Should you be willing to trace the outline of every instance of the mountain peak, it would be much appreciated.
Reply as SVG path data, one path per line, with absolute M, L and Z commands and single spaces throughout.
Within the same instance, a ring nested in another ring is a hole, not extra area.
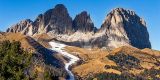
M 22 23 L 28 23 L 26 22 L 31 23 L 34 22 L 30 19 L 26 19 L 19 22 Z
M 7 32 L 15 32 L 13 33 L 21 32 L 22 34 L 29 35 L 33 35 L 33 31 L 32 33 L 33 27 L 33 23 L 32 25 L 33 21 L 29 19 L 24 19 L 26 20 L 23 20 L 16 24 L 11 26 L 11 28 L 9 28 L 8 27 Z
M 62 4 L 58 4 L 54 7 L 57 8 L 62 8 L 60 9 L 65 8 L 67 8 Z
M 82 32 L 89 32 L 94 31 L 94 25 L 91 19 L 89 14 L 85 11 L 82 11 L 80 14 L 76 15 L 75 20 L 74 18 L 73 23 L 74 29 Z
M 102 25 L 100 30 L 98 31 L 102 32 L 100 31 L 105 31 L 107 35 L 110 39 L 112 43 L 119 45 L 124 45 L 128 44 L 138 48 L 147 48 L 145 47 L 151 48 L 151 45 L 149 39 L 149 35 L 147 30 L 145 21 L 141 18 L 133 11 L 122 8 L 118 8 L 114 9 L 107 15 L 105 20 Z M 118 43 L 116 42 L 120 42 L 120 44 Z M 118 45 L 117 47 L 119 47 Z M 121 44 L 122 43 L 124 44 Z
M 131 10 L 122 8 L 116 8 L 112 10 L 111 13 L 119 13 L 123 14 L 126 13 L 131 15 L 135 15 L 135 12 Z
M 92 48 L 92 46 L 116 48 L 122 46 L 126 45 L 133 46 L 139 48 L 151 48 L 151 45 L 149 40 L 149 36 L 146 25 L 145 21 L 141 18 L 133 11 L 127 9 L 121 8 L 116 8 L 111 11 L 106 17 L 98 32 L 97 33 L 97 28 L 94 27 L 94 24 L 90 16 L 87 12 L 88 11 L 83 11 L 77 15 L 73 21 L 72 18 L 71 18 L 66 7 L 62 4 L 57 4 L 54 9 L 50 9 L 44 13 L 39 15 L 36 20 L 32 22 L 32 21 L 28 19 L 21 21 L 7 30 L 7 32 L 15 32 L 13 33 L 19 32 L 24 33 L 22 34 L 33 36 L 33 35 L 46 33 L 52 35 L 60 40 L 69 42 L 73 41 L 78 42 L 80 41 L 80 43 L 83 47 L 87 44 L 82 44 L 83 40 L 88 41 L 87 46 L 90 45 Z M 83 36 L 87 36 L 87 38 L 81 37 L 79 33 L 83 33 Z M 64 37 L 64 35 L 68 35 L 68 37 Z M 59 35 L 63 36 L 61 37 L 57 36 Z
M 68 11 L 66 7 L 62 4 L 57 4 L 53 10 L 53 14 L 68 14 Z
M 86 12 L 88 11 L 83 11 L 79 14 L 84 15 L 90 15 Z

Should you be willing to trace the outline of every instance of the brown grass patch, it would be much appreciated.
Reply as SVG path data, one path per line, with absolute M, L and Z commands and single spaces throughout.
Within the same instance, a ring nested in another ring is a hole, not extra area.
M 35 35 L 32 37 L 38 41 L 36 42 L 38 42 L 42 45 L 47 48 L 51 48 L 51 47 L 48 42 L 48 41 L 52 39 L 49 35 L 44 33 L 44 34 Z
M 20 41 L 21 43 L 22 48 L 25 48 L 23 49 L 28 50 L 32 51 L 30 52 L 35 51 L 34 47 L 30 45 L 29 40 L 28 42 L 27 36 L 24 35 L 20 33 L 4 33 L 4 34 L 0 36 L 0 41 L 3 41 L 8 40 L 12 42 L 13 41 Z
M 98 60 L 92 60 L 86 63 L 81 65 L 74 68 L 73 67 L 73 72 L 78 75 L 82 77 L 88 75 L 90 73 L 94 74 L 98 73 L 102 73 L 105 72 L 105 68 L 104 70 L 105 64 Z
M 130 73 L 130 74 L 137 75 L 141 73 L 144 69 L 148 69 L 155 68 L 159 69 L 155 63 L 158 63 L 158 58 L 153 56 L 152 54 L 148 54 L 151 53 L 149 51 L 147 52 L 149 53 L 143 51 L 146 51 L 146 48 L 145 50 L 141 50 L 133 47 L 128 47 L 126 46 L 120 47 L 111 51 L 110 52 L 106 50 L 96 49 L 85 49 L 77 47 L 69 46 L 68 46 L 64 49 L 70 53 L 79 57 L 83 60 L 83 63 L 79 65 L 73 67 L 72 72 L 81 77 L 84 77 L 90 74 L 94 74 L 101 73 L 105 72 L 110 73 L 120 74 L 126 71 Z M 122 70 L 122 66 L 120 66 L 115 62 L 109 59 L 108 60 L 108 56 L 112 55 L 113 56 L 116 54 L 120 54 L 118 53 L 123 53 L 134 57 L 138 59 L 140 62 L 140 64 L 141 68 L 133 68 L 122 71 L 122 72 L 118 70 Z M 110 66 L 110 68 L 105 68 L 106 65 Z M 154 54 L 155 56 L 155 53 Z M 157 54 L 156 55 L 157 57 Z
M 82 77 L 83 77 L 91 73 L 92 74 L 96 74 L 105 72 L 112 73 L 112 72 L 117 74 L 121 74 L 121 72 L 117 70 L 113 69 L 105 69 L 105 65 L 116 66 L 117 66 L 115 62 L 110 60 L 106 57 L 109 53 L 109 51 L 108 50 L 96 49 L 98 48 L 94 49 L 87 49 L 76 47 L 70 46 L 68 46 L 64 49 L 67 49 L 65 50 L 72 54 L 80 57 L 84 62 L 83 64 L 76 66 L 72 69 L 73 73 L 74 73 L 79 76 Z
M 36 66 L 35 68 L 35 72 L 36 71 L 39 73 L 44 73 L 44 68 L 40 66 Z
M 141 51 L 147 54 L 152 55 L 158 57 L 160 57 L 160 51 L 154 50 L 147 48 L 143 49 Z
M 129 73 L 136 75 L 137 75 L 144 71 L 144 69 L 140 69 L 142 70 L 133 68 L 130 70 L 129 69 Z
M 131 56 L 133 56 L 140 60 L 141 61 L 147 62 L 151 62 L 154 63 L 158 61 L 154 58 L 156 57 L 151 56 L 153 55 L 147 54 L 148 53 L 142 51 L 139 49 L 132 47 L 124 46 L 119 48 L 112 50 L 114 51 L 111 51 L 110 55 L 114 55 L 119 53 L 123 53 L 127 54 Z
M 119 75 L 122 73 L 119 71 L 111 68 L 109 69 L 104 70 L 108 73 L 120 74 Z
M 66 46 L 68 47 L 65 47 L 65 50 L 70 53 L 74 55 L 76 55 L 80 57 L 83 61 L 86 61 L 94 59 L 101 59 L 108 55 L 109 54 L 107 50 L 95 49 L 91 49 L 91 50 L 77 47 L 70 46 Z

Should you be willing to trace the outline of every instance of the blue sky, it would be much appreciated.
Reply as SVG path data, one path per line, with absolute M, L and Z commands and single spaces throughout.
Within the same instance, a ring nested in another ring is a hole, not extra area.
M 34 20 L 37 16 L 38 14 L 43 13 L 47 10 L 53 8 L 57 4 L 63 4 L 66 6 L 71 17 L 74 18 L 76 15 L 77 14 L 84 10 L 88 12 L 90 15 L 95 25 L 95 26 L 99 28 L 103 21 L 105 17 L 113 8 L 122 7 L 127 9 L 134 10 L 140 17 L 144 18 L 147 23 L 148 30 L 150 35 L 150 39 L 152 46 L 153 50 L 154 49 L 160 50 L 160 25 L 160 0 L 0 0 L 0 29 L 1 31 L 5 31 L 8 27 L 20 21 L 20 20 L 29 19 Z

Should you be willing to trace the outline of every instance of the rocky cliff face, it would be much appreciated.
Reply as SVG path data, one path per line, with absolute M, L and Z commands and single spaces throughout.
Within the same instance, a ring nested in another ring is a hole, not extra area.
M 35 21 L 32 22 L 32 21 L 28 19 L 20 22 L 8 29 L 7 32 L 12 32 L 17 33 L 15 32 L 20 32 L 26 35 L 32 36 L 38 34 L 46 33 L 50 35 L 58 40 L 65 42 L 68 42 L 73 45 L 80 45 L 81 47 L 85 46 L 96 47 L 100 47 L 100 48 L 104 47 L 115 48 L 126 45 L 129 46 L 133 46 L 139 48 L 151 48 L 151 45 L 149 40 L 149 36 L 146 25 L 146 22 L 135 13 L 134 11 L 126 10 L 122 8 L 117 8 L 111 11 L 106 17 L 100 29 L 98 30 L 95 28 L 89 14 L 85 11 L 84 11 L 77 15 L 73 21 L 72 22 L 72 18 L 69 15 L 67 10 L 65 6 L 61 4 L 57 4 L 54 8 L 47 11 L 43 14 L 41 14 L 37 17 Z
M 123 45 L 127 45 L 128 44 L 138 48 L 151 48 L 151 45 L 149 40 L 149 36 L 146 25 L 146 22 L 141 18 L 137 15 L 136 15 L 134 11 L 126 10 L 122 8 L 117 8 L 115 9 L 108 14 L 106 18 L 99 31 L 100 32 L 105 31 L 108 38 L 109 43 L 108 46 L 118 47 Z
M 17 24 L 12 26 L 12 27 L 7 30 L 7 32 L 22 32 L 27 35 L 40 34 L 45 33 L 49 33 L 47 32 L 52 31 L 52 33 L 61 34 L 69 34 L 73 32 L 72 27 L 72 19 L 69 15 L 67 10 L 64 5 L 60 4 L 59 4 L 55 6 L 56 7 L 47 11 L 43 14 L 41 14 L 37 17 L 35 21 L 33 23 L 31 20 L 27 20 L 21 21 L 21 22 Z
M 30 19 L 26 19 L 26 20 L 21 21 L 18 23 L 14 25 L 7 29 L 7 32 L 15 32 L 13 33 L 21 32 L 22 34 L 29 35 L 33 35 L 36 31 L 34 28 L 33 23 Z
M 38 33 L 46 33 L 50 31 L 54 32 L 52 33 L 63 34 L 68 34 L 72 32 L 72 19 L 69 15 L 67 10 L 64 5 L 60 4 L 56 5 L 54 9 L 51 9 L 47 11 L 43 14 L 40 14 L 35 21 L 34 24 L 35 27 L 38 27 Z
M 74 20 L 73 21 L 73 27 L 75 31 L 88 32 L 93 32 L 91 31 L 95 32 L 96 30 L 96 28 L 95 28 L 93 23 L 91 19 L 89 14 L 85 11 L 82 12 L 76 16 Z

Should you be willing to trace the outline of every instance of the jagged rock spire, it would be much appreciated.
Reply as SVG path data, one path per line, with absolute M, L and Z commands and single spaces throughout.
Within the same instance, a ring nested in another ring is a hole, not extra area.
M 73 26 L 76 31 L 87 32 L 95 31 L 95 28 L 93 23 L 91 19 L 89 14 L 85 11 L 81 12 L 80 14 L 76 15 L 75 19 L 73 21 Z

